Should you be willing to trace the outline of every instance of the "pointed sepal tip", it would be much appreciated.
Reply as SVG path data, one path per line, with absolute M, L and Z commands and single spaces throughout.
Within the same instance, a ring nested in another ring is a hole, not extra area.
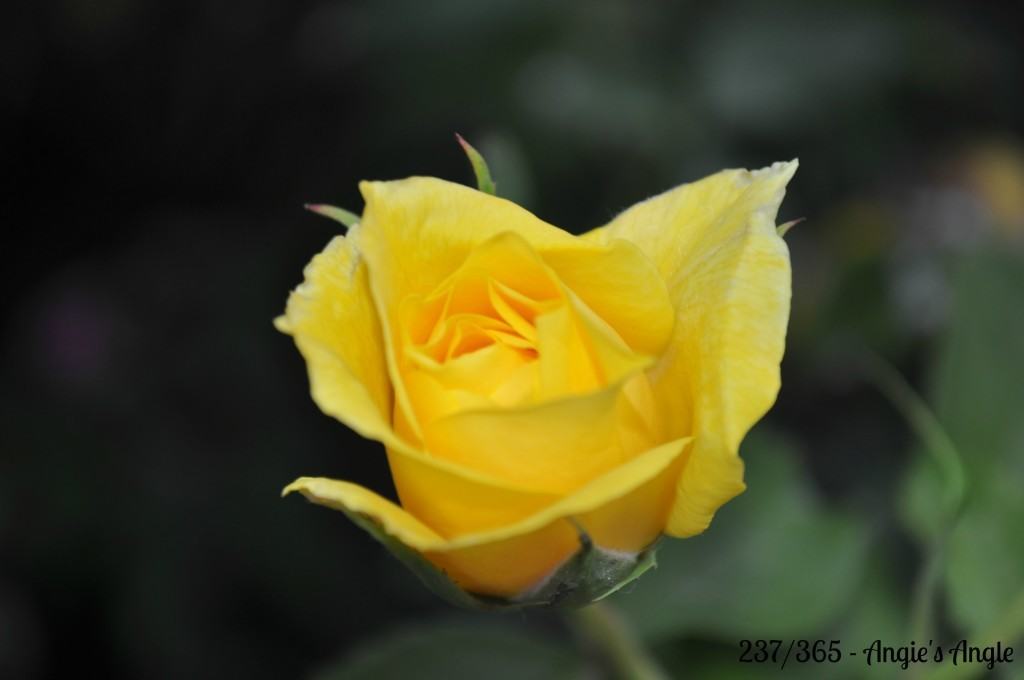
M 360 217 L 354 213 L 339 207 L 326 204 L 304 204 L 304 209 L 327 218 L 338 222 L 349 228 L 358 224 Z
M 490 170 L 483 156 L 458 133 L 455 133 L 455 137 L 470 161 L 477 182 L 477 186 L 480 191 L 492 195 L 496 195 L 496 185 L 491 176 Z

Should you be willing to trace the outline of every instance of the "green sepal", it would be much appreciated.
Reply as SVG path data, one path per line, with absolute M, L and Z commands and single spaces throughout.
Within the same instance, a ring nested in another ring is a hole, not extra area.
M 607 550 L 595 545 L 588 535 L 581 527 L 577 526 L 580 543 L 580 549 L 540 585 L 514 600 L 520 606 L 534 606 L 575 608 L 585 606 L 608 596 L 634 580 L 656 565 L 656 543 L 640 553 L 629 553 Z
M 448 575 L 417 552 L 390 535 L 375 520 L 364 514 L 342 510 L 349 519 L 372 536 L 417 576 L 428 589 L 449 603 L 465 609 L 485 611 L 519 609 L 539 607 L 582 607 L 612 594 L 656 565 L 656 543 L 640 553 L 627 553 L 607 550 L 594 545 L 588 534 L 578 527 L 581 548 L 560 567 L 536 587 L 517 597 L 509 599 L 471 593 L 460 588 Z
M 807 218 L 801 217 L 784 223 L 777 226 L 777 235 L 780 237 L 784 237 L 788 233 L 791 228 L 800 223 L 804 221 Z
M 456 133 L 456 139 L 466 154 L 469 160 L 476 178 L 478 189 L 482 192 L 492 195 L 496 195 L 496 184 L 492 179 L 488 165 L 482 155 L 460 135 Z
M 338 222 L 349 228 L 353 227 L 358 223 L 360 219 L 358 215 L 342 208 L 325 204 L 307 204 L 303 207 L 309 211 Z
M 638 554 L 633 569 L 629 574 L 610 589 L 595 599 L 594 601 L 602 600 L 615 593 L 634 582 L 650 569 L 657 568 L 657 544 L 653 544 L 642 552 Z

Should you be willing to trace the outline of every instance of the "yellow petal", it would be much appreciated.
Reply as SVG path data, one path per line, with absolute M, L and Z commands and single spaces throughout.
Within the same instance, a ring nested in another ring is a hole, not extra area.
M 359 185 L 367 204 L 362 217 L 360 247 L 369 264 L 372 289 L 382 323 L 389 369 L 398 405 L 413 437 L 423 438 L 423 430 L 400 378 L 400 358 L 397 353 L 401 317 L 398 311 L 407 298 L 435 290 L 467 260 L 476 247 L 506 232 L 515 235 L 549 262 L 556 272 L 565 271 L 564 281 L 580 298 L 621 335 L 634 350 L 656 355 L 666 344 L 672 324 L 672 308 L 664 285 L 647 256 L 630 244 L 588 242 L 546 223 L 514 203 L 460 185 L 433 178 L 416 177 L 392 182 L 364 182 Z
M 590 534 L 595 543 L 602 547 L 634 551 L 644 549 L 660 535 L 674 493 L 672 488 L 676 473 L 683 462 L 687 440 L 681 439 L 661 445 L 604 474 L 569 496 L 518 523 L 486 532 L 461 537 L 433 550 L 426 549 L 425 555 L 452 576 L 462 587 L 474 592 L 507 596 L 514 596 L 534 586 L 579 548 L 576 523 Z
M 408 325 L 393 334 L 400 339 L 430 337 L 430 344 L 418 347 L 405 343 L 395 348 L 396 372 L 421 430 L 412 436 L 431 454 L 523 490 L 565 494 L 662 440 L 633 438 L 627 448 L 620 433 L 620 385 L 652 363 L 653 358 L 633 351 L 612 326 L 590 309 L 576 292 L 568 288 L 523 237 L 515 232 L 501 232 L 475 247 L 463 263 L 428 295 L 411 294 L 405 301 L 417 300 L 430 322 L 418 324 L 415 306 L 407 305 L 397 319 Z M 500 318 L 493 321 L 520 335 L 525 344 L 534 336 L 539 356 L 530 359 L 510 348 L 484 347 L 441 363 L 431 343 L 452 343 L 447 331 L 436 332 L 464 318 L 488 331 L 481 322 L 487 313 Z M 671 322 L 672 313 L 664 284 L 645 257 L 648 271 L 622 272 L 609 262 L 607 269 L 623 274 L 618 287 L 656 297 L 650 290 L 662 292 L 662 315 Z M 639 250 L 631 246 L 614 249 L 592 249 L 595 260 L 601 260 Z M 473 518 L 440 516 L 428 521 L 434 527 L 439 521 L 454 529 Z M 631 286 L 631 278 L 650 276 L 658 285 Z M 396 412 L 403 431 L 410 419 L 402 408 Z M 432 300 L 446 298 L 444 312 L 439 314 Z M 533 405 L 506 401 L 515 397 L 528 398 Z M 409 476 L 406 489 L 422 486 Z M 434 322 L 436 330 L 427 335 L 423 329 Z M 536 324 L 531 334 L 525 326 Z M 577 265 L 576 274 L 586 269 Z
M 790 298 L 790 268 L 787 246 L 776 234 L 775 219 L 786 185 L 798 166 L 795 160 L 758 171 L 728 170 L 637 204 L 585 238 L 604 243 L 624 238 L 639 246 L 655 264 L 668 285 L 677 320 L 668 352 L 650 373 L 655 394 L 678 433 L 693 432 L 693 450 L 679 478 L 677 495 L 666 532 L 681 537 L 703 532 L 719 506 L 745 489 L 737 446 L 749 428 L 768 410 L 777 395 Z
M 594 252 L 577 247 L 573 248 L 551 247 L 540 251 L 544 259 L 558 275 L 567 287 L 575 293 L 594 314 L 614 329 L 630 348 L 639 353 L 657 355 L 664 350 L 670 337 L 674 321 L 674 312 L 664 279 L 659 275 L 650 257 L 634 244 L 624 240 L 612 239 L 604 243 L 601 251 Z
M 478 409 L 458 412 L 433 422 L 427 430 L 427 445 L 432 454 L 463 467 L 470 467 L 490 477 L 511 481 L 525 488 L 556 494 L 569 492 L 599 474 L 624 462 L 641 451 L 626 451 L 621 448 L 617 434 L 621 387 L 617 385 L 591 394 L 550 401 L 535 406 L 510 409 Z
M 643 434 L 649 430 L 634 427 L 635 405 L 622 388 L 632 377 L 641 378 L 643 369 L 652 363 L 652 358 L 630 352 L 617 337 L 570 295 L 565 306 L 537 318 L 541 402 L 516 408 L 480 407 L 465 399 L 455 402 L 458 392 L 453 390 L 428 392 L 424 374 L 409 374 L 409 387 L 417 390 L 416 401 L 426 424 L 424 431 L 426 447 L 433 455 L 526 489 L 561 494 L 571 492 L 603 472 L 616 467 L 660 441 L 647 436 L 624 438 L 623 430 Z M 446 402 L 450 407 L 442 418 L 423 414 L 430 408 L 433 415 L 442 415 L 437 409 Z
M 369 262 L 374 296 L 383 325 L 389 369 L 398 405 L 407 421 L 411 435 L 422 437 L 421 427 L 400 377 L 396 343 L 398 336 L 398 311 L 404 299 L 412 295 L 422 295 L 434 290 L 463 263 L 476 245 L 504 231 L 517 232 L 532 243 L 561 242 L 572 248 L 574 237 L 543 222 L 516 204 L 466 187 L 434 178 L 415 177 L 404 180 L 387 182 L 361 182 L 360 188 L 366 202 L 361 224 L 362 229 L 361 250 Z
M 642 370 L 653 362 L 652 357 L 631 351 L 612 328 L 579 301 L 573 293 L 569 291 L 566 305 L 538 317 L 536 327 L 538 343 L 539 400 L 549 400 L 570 395 L 583 395 L 618 383 L 630 375 Z
M 396 538 L 406 545 L 418 550 L 445 544 L 445 539 L 412 515 L 391 501 L 360 485 L 345 481 L 323 478 L 301 477 L 283 489 L 282 495 L 299 492 L 312 502 L 337 510 L 346 511 L 368 516 L 382 526 L 386 533 Z
M 414 457 L 389 446 L 388 458 L 394 483 L 403 507 L 446 538 L 453 538 L 512 524 L 550 505 L 558 497 L 543 490 L 524 489 L 525 484 L 506 484 L 493 480 L 492 476 L 471 477 L 467 474 L 453 474 L 452 470 L 462 467 L 434 456 Z
M 682 454 L 670 460 L 667 465 L 630 492 L 608 503 L 576 516 L 577 521 L 585 528 L 596 544 L 606 549 L 635 553 L 646 549 L 663 533 L 675 498 L 679 475 L 689 456 L 690 448 L 685 448 Z
M 623 498 L 639 489 L 679 459 L 687 450 L 688 438 L 681 438 L 655 447 L 620 466 L 606 472 L 578 490 L 540 512 L 517 523 L 488 532 L 464 536 L 452 541 L 446 549 L 450 550 L 497 541 L 544 527 L 556 519 L 582 516 L 608 506 L 613 502 Z M 648 505 L 647 510 L 655 515 L 666 509 Z
M 371 299 L 366 263 L 360 256 L 355 245 L 360 227 L 354 226 L 347 237 L 335 237 L 322 252 L 314 257 L 304 271 L 305 281 L 292 292 L 287 303 L 285 314 L 275 320 L 275 327 L 291 335 L 307 363 L 313 399 L 324 412 L 340 420 L 364 436 L 379 439 L 390 431 L 391 398 L 380 324 Z
M 390 389 L 384 361 L 380 328 L 372 302 L 365 263 L 356 246 L 361 226 L 350 229 L 348 237 L 336 237 L 305 269 L 305 280 L 289 297 L 285 314 L 274 321 L 277 329 L 292 335 L 307 363 L 313 399 L 324 412 L 342 421 L 364 436 L 386 443 L 396 480 L 417 507 L 422 505 L 415 485 L 404 481 L 413 470 L 423 484 L 438 489 L 451 500 L 439 502 L 438 511 L 456 505 L 456 512 L 470 519 L 466 531 L 518 520 L 551 503 L 554 499 L 549 495 L 520 489 L 516 484 L 502 482 L 423 453 L 396 435 L 390 421 Z M 478 503 L 478 512 L 467 511 L 474 503 Z M 441 521 L 437 525 L 455 529 Z M 424 517 L 434 518 L 435 514 L 427 512 Z
M 521 593 L 535 585 L 579 548 L 576 521 L 603 547 L 603 539 L 612 542 L 607 547 L 646 547 L 657 535 L 650 532 L 666 515 L 671 494 L 664 492 L 666 474 L 671 483 L 674 470 L 681 465 L 688 440 L 681 439 L 657 447 L 594 480 L 576 492 L 515 523 L 446 540 L 404 509 L 355 484 L 319 478 L 301 478 L 288 487 L 285 492 L 300 491 L 312 502 L 369 516 L 387 532 L 443 569 L 464 588 L 472 592 L 510 597 Z
M 561 518 L 526 533 L 515 534 L 492 541 L 483 541 L 459 547 L 452 547 L 424 552 L 424 556 L 442 570 L 463 589 L 475 594 L 495 596 L 512 599 L 531 590 L 543 581 L 580 548 L 578 529 L 571 522 Z
M 433 360 L 416 351 L 406 353 L 418 370 L 430 376 L 443 388 L 471 391 L 483 397 L 488 397 L 501 388 L 526 362 L 521 352 L 503 342 L 497 342 L 486 347 L 441 363 Z

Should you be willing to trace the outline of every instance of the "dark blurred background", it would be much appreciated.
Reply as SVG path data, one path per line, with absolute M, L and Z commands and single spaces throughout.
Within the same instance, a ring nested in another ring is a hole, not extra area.
M 787 236 L 794 264 L 794 303 L 780 402 L 744 446 L 750 491 L 725 508 L 707 535 L 663 548 L 659 570 L 616 599 L 666 666 L 696 677 L 752 677 L 768 670 L 736 664 L 739 637 L 840 636 L 858 650 L 876 638 L 905 641 L 926 564 L 937 563 L 935 638 L 952 639 L 1024 619 L 1024 386 L 1024 86 L 1019 2 L 798 1 L 696 3 L 602 1 L 188 2 L 63 0 L 15 3 L 0 22 L 0 173 L 5 191 L 0 376 L 0 677 L 421 677 L 601 677 L 556 615 L 467 618 L 435 600 L 374 542 L 338 514 L 277 496 L 286 482 L 306 474 L 346 478 L 391 494 L 383 451 L 316 411 L 297 350 L 270 326 L 309 258 L 337 232 L 336 224 L 302 211 L 304 202 L 327 202 L 361 210 L 356 181 L 424 174 L 470 182 L 470 171 L 452 136 L 460 131 L 488 157 L 501 192 L 553 223 L 579 233 L 648 195 L 725 168 L 801 158 L 779 220 L 807 217 Z M 894 366 L 927 399 L 964 460 L 967 500 L 948 522 L 938 510 L 944 475 L 898 410 L 867 377 L 856 357 L 869 348 Z M 862 663 L 836 669 L 791 668 L 799 677 L 862 677 Z

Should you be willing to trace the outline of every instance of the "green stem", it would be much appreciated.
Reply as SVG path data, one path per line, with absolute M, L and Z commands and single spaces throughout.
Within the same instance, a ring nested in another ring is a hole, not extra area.
M 893 366 L 877 355 L 865 350 L 864 357 L 869 376 L 877 387 L 903 416 L 937 465 L 943 477 L 945 495 L 941 509 L 947 526 L 952 526 L 961 511 L 967 492 L 966 475 L 959 450 L 934 413 L 925 401 Z
M 669 680 L 669 676 L 662 670 L 640 643 L 626 622 L 613 607 L 605 602 L 597 602 L 571 613 L 571 622 L 584 636 L 598 646 L 620 680 Z
M 916 581 L 912 603 L 911 624 L 911 639 L 923 644 L 934 635 L 935 604 L 939 597 L 945 563 L 947 537 L 960 515 L 966 495 L 966 476 L 959 450 L 926 402 L 894 367 L 870 351 L 864 351 L 864 359 L 868 375 L 877 387 L 904 417 L 938 467 L 943 478 L 944 494 L 940 508 L 941 516 L 938 533 L 928 541 L 925 560 Z
M 934 623 L 936 606 L 945 564 L 945 533 L 931 541 L 915 583 L 911 606 L 911 639 L 923 645 L 934 633 Z

